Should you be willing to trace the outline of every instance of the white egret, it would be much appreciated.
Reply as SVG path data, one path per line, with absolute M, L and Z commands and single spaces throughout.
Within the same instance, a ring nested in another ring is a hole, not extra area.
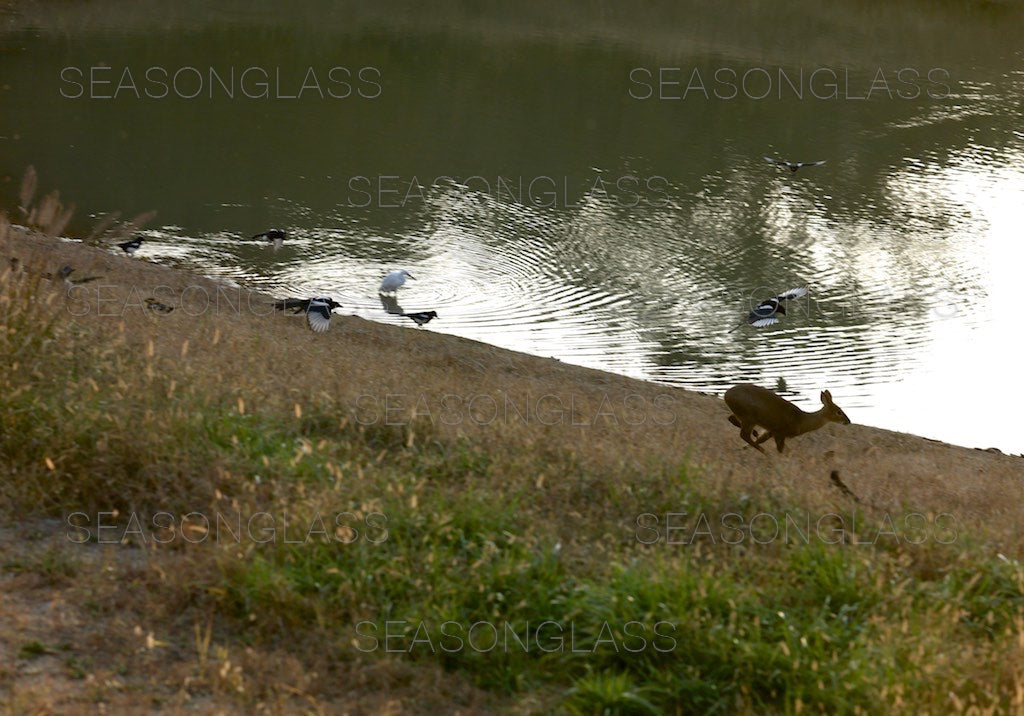
M 384 278 L 380 286 L 379 293 L 395 293 L 397 289 L 404 285 L 406 277 L 413 279 L 415 278 L 405 269 L 391 272 Z

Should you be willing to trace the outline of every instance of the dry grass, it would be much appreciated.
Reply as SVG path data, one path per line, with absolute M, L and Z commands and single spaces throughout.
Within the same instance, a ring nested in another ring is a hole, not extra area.
M 75 212 L 75 204 L 65 206 L 60 199 L 60 192 L 55 190 L 44 196 L 38 202 L 34 202 L 38 186 L 38 176 L 34 167 L 30 165 L 26 170 L 20 186 L 18 212 L 27 227 L 46 236 L 55 237 L 61 236 Z M 124 240 L 142 228 L 156 216 L 157 211 L 147 211 L 128 221 L 117 224 L 121 212 L 114 212 L 103 217 L 95 226 L 85 242 L 91 245 L 109 245 Z M 3 220 L 9 227 L 9 221 L 5 214 Z
M 339 315 L 325 335 L 312 335 L 301 319 L 268 311 L 270 297 L 234 292 L 207 280 L 92 247 L 1 227 L 0 311 L 6 328 L 0 349 L 10 368 L 0 379 L 0 507 L 17 521 L 2 543 L 4 570 L 0 646 L 0 692 L 17 712 L 50 711 L 102 702 L 110 710 L 289 711 L 373 713 L 579 710 L 644 711 L 646 703 L 692 710 L 871 710 L 882 702 L 892 711 L 1017 708 L 1022 666 L 1021 582 L 1022 460 L 862 426 L 830 426 L 791 441 L 785 454 L 763 456 L 743 445 L 721 400 L 511 352 L 426 330 L 403 329 Z M 695 626 L 673 657 L 504 659 L 367 654 L 353 648 L 355 623 L 389 618 L 534 619 L 650 618 L 661 612 Z M 387 514 L 389 538 L 382 546 L 360 541 L 350 548 L 185 540 L 206 534 L 195 519 L 127 538 L 128 546 L 72 542 L 68 514 L 110 512 L 121 536 L 131 515 L 260 512 L 288 513 L 304 526 L 317 514 L 349 509 L 364 528 L 371 513 Z M 665 544 L 664 519 L 669 512 L 719 516 L 729 511 L 858 519 L 861 538 L 910 513 L 954 516 L 954 544 L 881 538 L 874 546 L 726 543 Z M 66 263 L 105 280 L 71 291 L 38 277 Z M 659 515 L 659 544 L 638 544 L 637 516 Z M 148 295 L 177 307 L 166 317 L 145 310 Z M 829 481 L 834 471 L 861 501 L 854 502 Z M 6 256 L 19 257 L 23 272 L 8 271 Z M 772 615 L 784 611 L 792 631 Z

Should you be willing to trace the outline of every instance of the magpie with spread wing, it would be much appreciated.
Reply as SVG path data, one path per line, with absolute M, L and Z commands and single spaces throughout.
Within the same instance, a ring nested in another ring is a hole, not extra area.
M 290 310 L 295 314 L 305 312 L 309 326 L 314 332 L 321 333 L 328 330 L 332 311 L 343 306 L 329 297 L 316 297 L 308 299 L 301 299 L 289 298 L 274 302 L 274 306 L 279 310 Z
M 786 315 L 784 301 L 801 298 L 808 293 L 808 287 L 797 287 L 776 296 L 767 298 L 751 310 L 746 320 L 729 330 L 729 333 L 746 324 L 759 328 L 768 326 L 779 322 L 779 316 Z
M 794 173 L 802 167 L 809 167 L 820 166 L 826 163 L 827 160 L 823 160 L 811 162 L 790 161 L 764 156 L 764 159 L 770 163 L 789 168 Z

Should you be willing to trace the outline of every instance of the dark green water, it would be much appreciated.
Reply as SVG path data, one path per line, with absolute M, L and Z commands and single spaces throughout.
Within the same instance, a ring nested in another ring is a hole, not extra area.
M 402 309 L 439 311 L 429 328 L 643 378 L 710 391 L 747 379 L 773 387 L 780 376 L 805 409 L 826 386 L 854 420 L 975 446 L 1024 451 L 1004 395 L 1016 382 L 1017 274 L 1024 259 L 1019 226 L 1024 186 L 1022 12 L 1016 4 L 975 2 L 845 3 L 837 8 L 793 0 L 779 3 L 655 3 L 637 11 L 603 4 L 391 4 L 382 9 L 346 3 L 217 3 L 60 3 L 7 17 L 0 33 L 0 170 L 5 206 L 13 207 L 24 166 L 36 166 L 42 189 L 58 188 L 80 208 L 69 232 L 87 235 L 98 213 L 158 211 L 139 257 L 181 265 L 283 295 L 331 294 L 350 312 L 381 322 L 409 322 L 384 312 L 375 291 L 383 274 L 404 266 L 416 277 L 398 295 Z M 778 326 L 730 331 L 757 300 L 799 284 L 811 289 Z M 289 230 L 290 240 L 276 253 L 246 238 L 275 225 Z M 764 156 L 829 161 L 794 173 L 766 162 Z

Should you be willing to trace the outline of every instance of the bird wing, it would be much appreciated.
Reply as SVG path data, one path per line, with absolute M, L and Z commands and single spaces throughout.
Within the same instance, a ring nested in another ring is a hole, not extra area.
M 313 331 L 318 333 L 327 331 L 330 325 L 331 309 L 327 304 L 319 302 L 311 302 L 306 312 L 308 324 Z
M 764 156 L 763 158 L 770 163 L 784 165 L 787 163 L 783 160 L 780 160 L 772 157 Z
M 808 287 L 798 287 L 796 288 L 792 288 L 776 297 L 778 301 L 784 300 L 797 299 L 806 295 L 808 291 Z
M 775 315 L 763 317 L 750 321 L 750 325 L 759 328 L 768 326 L 779 322 L 779 318 Z

